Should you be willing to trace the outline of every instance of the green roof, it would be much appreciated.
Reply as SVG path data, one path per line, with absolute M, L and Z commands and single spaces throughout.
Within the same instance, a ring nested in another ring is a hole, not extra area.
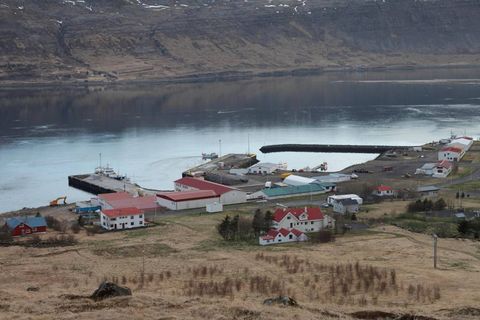
M 265 188 L 261 191 L 268 197 L 276 197 L 289 195 L 302 194 L 306 194 L 316 192 L 321 192 L 327 190 L 323 186 L 315 183 L 312 184 L 297 186 L 278 187 L 274 188 Z

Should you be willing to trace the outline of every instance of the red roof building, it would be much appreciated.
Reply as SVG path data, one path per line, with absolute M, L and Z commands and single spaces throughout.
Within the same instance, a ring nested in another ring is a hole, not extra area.
M 246 192 L 233 188 L 220 184 L 200 179 L 188 177 L 184 177 L 175 181 L 175 191 L 180 191 L 210 190 L 220 197 L 220 203 L 223 205 L 243 203 L 247 202 L 247 196 Z
M 98 203 L 103 209 L 116 209 L 129 208 L 133 207 L 146 212 L 152 212 L 163 209 L 157 204 L 157 199 L 155 195 L 149 196 L 139 197 L 135 197 L 130 194 L 126 192 L 119 192 L 115 193 L 111 193 L 101 194 L 97 195 Z
M 381 197 L 386 196 L 393 196 L 394 194 L 393 189 L 389 186 L 384 185 L 380 185 L 376 187 L 373 192 L 373 195 Z
M 446 152 L 462 153 L 464 151 L 460 148 L 451 146 L 449 146 L 442 148 L 441 151 Z
M 322 220 L 324 217 L 322 212 L 320 208 L 316 207 L 307 207 L 303 208 L 280 208 L 276 210 L 273 216 L 273 221 L 280 222 L 284 219 L 284 217 L 290 214 L 294 216 L 299 220 Z M 305 217 L 301 216 L 305 213 Z
M 217 195 L 221 195 L 230 191 L 235 190 L 235 189 L 229 187 L 224 185 L 208 181 L 202 179 L 198 179 L 189 177 L 185 177 L 175 181 L 175 185 L 182 186 L 189 188 L 200 190 L 210 190 L 214 191 Z
M 142 211 L 137 208 L 132 207 L 128 207 L 126 208 L 112 209 L 102 210 L 103 214 L 110 218 L 115 218 L 123 216 L 139 215 L 143 214 L 143 211 Z
M 211 198 L 218 198 L 218 195 L 212 190 L 200 190 L 196 191 L 192 191 L 174 192 L 170 192 L 158 193 L 157 196 L 158 197 L 172 201 L 178 202 L 195 200 Z
M 328 216 L 324 215 L 319 207 L 305 207 L 303 208 L 281 208 L 276 210 L 273 216 L 272 226 L 279 230 L 283 228 L 290 230 L 297 229 L 303 232 L 315 232 L 327 227 L 331 227 L 334 221 Z
M 309 238 L 301 231 L 297 229 L 293 229 L 289 230 L 285 228 L 281 228 L 279 229 L 270 229 L 266 235 L 259 238 L 259 244 L 264 245 L 280 243 L 286 243 L 290 242 L 305 241 Z
M 125 207 L 127 208 L 109 209 L 102 209 L 100 213 L 100 223 L 103 228 L 109 230 L 122 230 L 143 227 L 145 227 L 145 216 L 143 211 L 137 208 L 133 207 Z

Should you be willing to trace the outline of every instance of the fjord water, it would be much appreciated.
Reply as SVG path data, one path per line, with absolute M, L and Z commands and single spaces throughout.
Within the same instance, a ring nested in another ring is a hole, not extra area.
M 0 89 L 0 212 L 27 207 L 43 206 L 58 196 L 67 195 L 69 201 L 88 199 L 90 195 L 68 187 L 67 175 L 92 172 L 99 162 L 99 152 L 103 161 L 142 186 L 166 190 L 174 188 L 172 181 L 180 177 L 182 171 L 201 162 L 201 152 L 209 152 L 255 152 L 262 161 L 287 162 L 290 168 L 313 167 L 327 160 L 330 170 L 339 170 L 352 164 L 374 158 L 374 155 L 305 153 L 291 153 L 261 154 L 258 150 L 262 145 L 282 143 L 311 143 L 416 145 L 446 137 L 452 133 L 480 136 L 480 69 L 464 70 L 432 70 L 370 73 L 326 74 L 317 76 L 270 78 L 237 81 L 185 84 L 158 84 L 106 87 L 83 87 L 61 89 L 15 88 Z

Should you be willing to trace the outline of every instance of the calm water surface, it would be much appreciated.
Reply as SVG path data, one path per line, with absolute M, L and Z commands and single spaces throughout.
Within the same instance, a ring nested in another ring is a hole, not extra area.
M 40 206 L 61 195 L 67 195 L 70 202 L 89 198 L 89 194 L 67 187 L 67 175 L 92 172 L 98 164 L 98 154 L 102 153 L 103 161 L 143 186 L 161 189 L 172 189 L 174 180 L 180 177 L 182 171 L 201 162 L 201 152 L 219 152 L 221 139 L 221 153 L 246 152 L 249 148 L 263 161 L 286 161 L 291 169 L 315 166 L 327 160 L 330 170 L 339 170 L 354 163 L 371 159 L 372 155 L 285 153 L 262 155 L 258 150 L 262 145 L 281 143 L 318 143 L 415 145 L 449 136 L 451 132 L 480 137 L 480 70 L 410 71 L 406 72 L 338 74 L 307 77 L 297 77 L 202 84 L 156 85 L 114 88 L 88 88 L 48 90 L 28 89 L 0 90 L 0 212 L 27 207 Z

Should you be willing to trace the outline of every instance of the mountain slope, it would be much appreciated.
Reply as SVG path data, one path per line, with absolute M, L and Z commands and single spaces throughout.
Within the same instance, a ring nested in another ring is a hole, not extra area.
M 402 66 L 418 66 L 460 64 L 480 64 L 480 3 L 476 0 L 393 0 L 387 1 L 351 0 L 250 0 L 246 1 L 216 0 L 79 0 L 0 0 L 0 81 L 49 81 L 62 80 L 81 81 L 88 80 L 107 81 L 208 76 L 238 76 L 267 73 L 304 72 L 327 69 Z

